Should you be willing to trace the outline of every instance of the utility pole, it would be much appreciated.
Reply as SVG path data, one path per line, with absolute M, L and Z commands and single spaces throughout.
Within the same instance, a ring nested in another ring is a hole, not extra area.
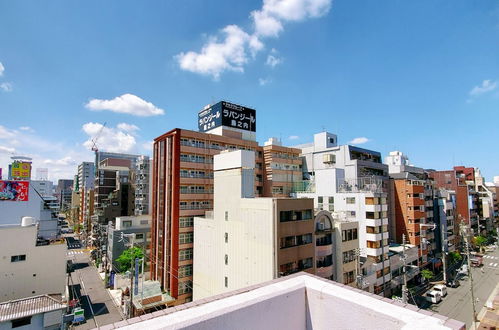
M 440 221 L 441 233 L 441 250 L 442 254 L 443 274 L 443 280 L 446 285 L 447 283 L 447 279 L 446 260 L 446 248 L 448 247 L 447 240 L 445 237 L 444 232 L 444 227 L 442 223 L 442 221 Z
M 407 304 L 408 300 L 407 293 L 407 285 L 406 266 L 406 259 L 405 249 L 406 245 L 405 238 L 405 234 L 403 234 L 402 237 L 403 253 L 402 257 L 403 263 L 403 278 L 402 295 L 402 299 L 404 304 Z
M 472 307 L 473 309 L 472 328 L 475 329 L 475 322 L 478 322 L 477 318 L 474 293 L 473 288 L 473 279 L 472 275 L 470 257 L 468 232 L 466 227 L 464 223 L 461 222 L 460 227 L 463 236 L 465 241 L 465 246 L 467 257 L 468 272 L 470 280 L 470 288 Z

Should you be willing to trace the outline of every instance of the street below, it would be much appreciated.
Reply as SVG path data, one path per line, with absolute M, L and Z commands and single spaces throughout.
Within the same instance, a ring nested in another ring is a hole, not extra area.
M 469 275 L 460 281 L 461 285 L 457 288 L 447 288 L 448 294 L 439 304 L 432 305 L 429 309 L 438 313 L 466 323 L 467 328 L 471 328 L 473 317 L 473 311 L 471 299 L 470 282 Z M 478 315 L 499 281 L 499 249 L 494 250 L 496 251 L 487 254 L 483 260 L 484 265 L 481 267 L 472 267 L 471 269 L 473 280 L 474 293 L 476 310 L 477 315 Z
M 72 260 L 74 272 L 71 273 L 70 286 L 69 285 L 70 294 L 73 299 L 78 299 L 80 306 L 84 309 L 86 322 L 74 326 L 79 329 L 91 329 L 123 320 L 122 314 L 113 302 L 111 297 L 105 287 L 102 279 L 97 270 L 90 261 L 90 256 L 88 251 L 77 249 L 68 249 L 68 260 Z M 67 245 L 76 246 L 81 246 L 77 240 L 73 240 Z

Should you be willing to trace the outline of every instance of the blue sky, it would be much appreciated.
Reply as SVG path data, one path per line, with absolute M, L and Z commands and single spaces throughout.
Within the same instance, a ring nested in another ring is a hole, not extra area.
M 338 135 L 340 143 L 359 142 L 358 146 L 379 151 L 385 156 L 390 150 L 402 150 L 416 166 L 439 169 L 460 165 L 480 167 L 487 180 L 499 174 L 498 140 L 499 99 L 499 3 L 495 0 L 468 1 L 334 0 L 204 1 L 0 1 L 0 167 L 5 167 L 12 154 L 31 155 L 36 167 L 48 167 L 51 179 L 72 177 L 78 162 L 93 159 L 88 140 L 98 131 L 102 123 L 107 123 L 99 142 L 101 150 L 149 153 L 152 139 L 175 127 L 197 129 L 196 114 L 203 106 L 224 99 L 257 109 L 258 140 L 262 142 L 272 136 L 280 137 L 286 146 L 311 141 L 313 134 L 325 129 Z

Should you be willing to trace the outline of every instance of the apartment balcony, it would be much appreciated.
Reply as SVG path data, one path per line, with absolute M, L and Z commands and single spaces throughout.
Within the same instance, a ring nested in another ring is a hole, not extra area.
M 388 239 L 389 235 L 388 231 L 383 233 L 366 233 L 366 240 L 371 241 L 380 241 L 383 239 Z
M 213 164 L 211 163 L 192 162 L 191 162 L 180 161 L 180 167 L 184 169 L 196 169 L 209 170 L 213 169 Z
M 378 227 L 382 225 L 383 225 L 383 219 L 366 219 L 365 222 L 366 226 L 374 227 Z
M 388 209 L 388 205 L 385 204 L 381 205 L 382 204 L 372 205 L 366 204 L 365 207 L 366 212 L 380 212 L 387 211 Z
M 328 278 L 329 279 L 333 274 L 333 265 L 329 265 L 331 266 L 325 267 L 316 268 L 316 275 L 324 278 Z
M 324 245 L 322 246 L 316 246 L 315 251 L 317 257 L 322 257 L 330 255 L 333 253 L 333 246 L 331 245 Z
M 366 248 L 366 254 L 369 256 L 381 256 L 383 253 L 383 249 L 381 248 Z M 385 249 L 387 253 L 388 251 L 388 247 Z

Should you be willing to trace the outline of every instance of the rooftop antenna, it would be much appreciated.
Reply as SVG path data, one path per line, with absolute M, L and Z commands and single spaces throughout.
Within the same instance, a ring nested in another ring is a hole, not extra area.
M 107 123 L 105 121 L 104 123 L 99 130 L 93 139 L 91 140 L 92 144 L 91 150 L 95 152 L 95 167 L 94 165 L 95 171 L 95 175 L 97 178 L 98 170 L 98 162 L 99 164 L 98 153 L 99 149 L 98 148 L 97 142 L 101 135 L 103 130 Z

